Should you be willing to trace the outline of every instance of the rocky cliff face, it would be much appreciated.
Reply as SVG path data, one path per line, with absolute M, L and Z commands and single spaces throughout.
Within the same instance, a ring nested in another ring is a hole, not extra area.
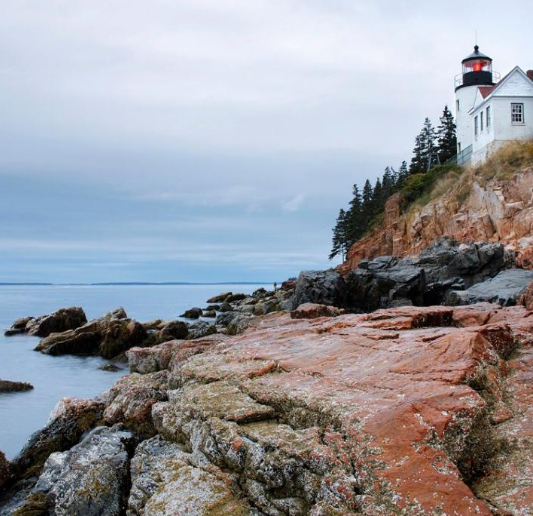
M 533 314 L 523 306 L 505 307 L 485 303 L 466 307 L 401 307 L 362 315 L 316 316 L 340 313 L 308 304 L 292 314 L 271 314 L 257 319 L 242 336 L 210 336 L 198 341 L 175 341 L 146 349 L 134 348 L 127 353 L 135 373 L 121 379 L 110 391 L 94 401 L 64 401 L 46 428 L 39 432 L 12 467 L 20 482 L 0 500 L 0 516 L 66 516 L 96 514 L 111 516 L 393 516 L 481 516 L 530 514 L 533 507 L 533 414 L 531 376 L 533 369 Z M 530 306 L 531 291 L 527 291 L 522 302 Z
M 343 270 L 352 270 L 363 260 L 385 255 L 392 255 L 400 257 L 419 253 L 438 238 L 444 236 L 453 238 L 461 242 L 499 242 L 517 253 L 517 262 L 521 267 L 533 268 L 533 167 L 518 171 L 504 180 L 491 180 L 486 183 L 473 172 L 462 178 L 461 191 L 452 185 L 448 192 L 435 198 L 421 208 L 414 208 L 402 214 L 400 194 L 395 194 L 386 202 L 384 222 L 369 235 L 356 243 L 349 251 Z

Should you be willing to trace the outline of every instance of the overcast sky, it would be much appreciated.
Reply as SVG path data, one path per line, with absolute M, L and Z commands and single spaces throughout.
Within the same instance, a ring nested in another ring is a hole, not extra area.
M 414 139 L 427 115 L 437 122 L 445 103 L 453 105 L 453 77 L 460 72 L 460 60 L 472 51 L 476 29 L 481 50 L 494 58 L 494 68 L 505 74 L 515 65 L 533 69 L 533 37 L 530 0 L 516 0 L 508 4 L 486 1 L 233 0 L 2 0 L 0 19 L 0 281 L 94 282 L 99 281 L 279 281 L 304 269 L 328 267 L 331 229 L 339 209 L 349 201 L 352 183 L 379 176 L 385 167 L 409 160 Z

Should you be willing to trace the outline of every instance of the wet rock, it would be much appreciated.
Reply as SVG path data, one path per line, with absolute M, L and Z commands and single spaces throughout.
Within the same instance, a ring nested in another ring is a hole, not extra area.
M 10 465 L 3 452 L 0 449 L 0 490 L 8 483 L 11 478 L 11 474 Z
M 219 314 L 216 318 L 216 325 L 219 326 L 227 327 L 231 322 L 237 315 L 237 313 L 233 311 L 228 311 L 230 312 L 226 312 Z
M 141 345 L 148 337 L 147 331 L 142 324 L 131 319 L 123 318 L 121 312 L 115 311 L 88 323 L 74 330 L 70 330 L 62 333 L 53 334 L 43 339 L 35 349 L 44 353 L 52 355 L 75 354 L 97 354 L 110 359 L 115 357 L 132 347 Z
M 232 294 L 223 300 L 228 303 L 232 303 L 236 302 L 241 301 L 247 298 L 247 295 L 242 293 L 235 293 L 237 294 Z
M 110 363 L 99 367 L 100 370 L 111 372 L 117 372 L 123 369 L 114 364 Z
M 45 461 L 51 453 L 67 450 L 79 441 L 80 437 L 88 430 L 96 426 L 102 419 L 105 406 L 102 401 L 71 398 L 63 398 L 58 404 L 54 410 L 48 423 L 45 427 L 32 435 L 18 457 L 14 459 L 13 464 L 18 476 L 30 477 L 38 472 Z
M 204 310 L 203 313 L 203 317 L 208 318 L 216 318 L 216 311 L 212 310 Z
M 133 437 L 131 433 L 114 428 L 100 427 L 90 432 L 81 442 L 68 451 L 60 453 L 54 453 L 47 459 L 42 472 L 25 505 L 35 512 L 22 509 L 16 514 L 52 514 L 56 516 L 120 516 L 124 510 L 129 474 L 129 452 L 133 444 Z
M 290 313 L 292 319 L 312 319 L 322 317 L 335 317 L 341 315 L 344 311 L 335 307 L 310 303 L 304 303 Z
M 163 341 L 177 339 L 183 339 L 187 338 L 189 331 L 189 325 L 182 321 L 177 320 L 166 323 L 160 331 L 158 335 L 158 340 Z
M 87 355 L 97 353 L 102 339 L 101 333 L 96 325 L 90 324 L 77 330 L 71 330 L 66 332 L 50 335 L 42 340 L 34 350 L 55 356 L 67 354 L 74 354 Z
M 197 307 L 186 310 L 180 317 L 181 317 L 189 319 L 197 319 L 201 317 L 203 312 L 201 308 Z
M 502 306 L 509 306 L 516 305 L 521 296 L 525 293 L 528 286 L 533 279 L 533 271 L 518 269 L 510 269 L 505 271 L 500 272 L 496 277 L 477 284 L 464 291 L 453 291 L 449 292 L 446 298 L 446 304 L 451 305 L 465 305 L 483 302 L 492 302 L 500 304 Z
M 217 303 L 221 303 L 225 301 L 228 297 L 232 295 L 232 292 L 227 292 L 214 296 L 207 300 L 207 303 L 213 304 Z
M 114 310 L 108 313 L 105 317 L 113 319 L 125 319 L 127 318 L 127 314 L 124 309 L 123 307 L 119 307 Z
M 223 313 L 229 312 L 233 310 L 233 306 L 230 303 L 224 302 L 219 306 L 218 312 Z
M 189 332 L 187 338 L 190 339 L 196 339 L 208 336 L 217 333 L 217 329 L 213 324 L 206 321 L 197 321 L 189 326 Z
M 80 327 L 88 321 L 82 308 L 78 307 L 72 307 L 61 309 L 47 316 L 32 320 L 26 327 L 29 334 L 42 337 L 46 337 L 52 333 L 57 333 L 62 332 Z
M 25 391 L 31 390 L 34 388 L 31 384 L 24 382 L 17 382 L 5 380 L 0 379 L 0 393 L 20 392 Z
M 6 336 L 14 335 L 22 333 L 26 333 L 42 337 L 46 337 L 52 333 L 57 333 L 62 332 L 80 327 L 88 321 L 82 308 L 78 307 L 71 307 L 69 308 L 63 308 L 51 314 L 35 318 L 33 317 L 25 317 L 16 320 L 10 329 L 5 332 Z

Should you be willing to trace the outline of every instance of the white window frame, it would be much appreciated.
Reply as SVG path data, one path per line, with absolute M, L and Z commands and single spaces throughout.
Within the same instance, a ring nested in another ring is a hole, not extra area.
M 487 131 L 491 126 L 491 107 L 489 104 L 486 109 L 486 125 Z
M 475 116 L 474 121 L 474 134 L 476 138 L 478 135 L 478 116 Z
M 484 113 L 482 110 L 480 113 L 480 132 L 483 132 L 484 130 Z
M 512 125 L 525 125 L 524 107 L 524 103 L 511 103 L 511 121 Z

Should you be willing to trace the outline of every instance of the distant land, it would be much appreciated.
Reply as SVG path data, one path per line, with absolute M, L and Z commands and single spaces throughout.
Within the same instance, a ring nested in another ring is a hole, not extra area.
M 245 285 L 270 285 L 274 283 L 273 281 L 269 282 L 261 281 L 236 281 L 232 282 L 112 282 L 90 283 L 57 283 L 35 282 L 0 282 L 0 286 L 196 286 Z

